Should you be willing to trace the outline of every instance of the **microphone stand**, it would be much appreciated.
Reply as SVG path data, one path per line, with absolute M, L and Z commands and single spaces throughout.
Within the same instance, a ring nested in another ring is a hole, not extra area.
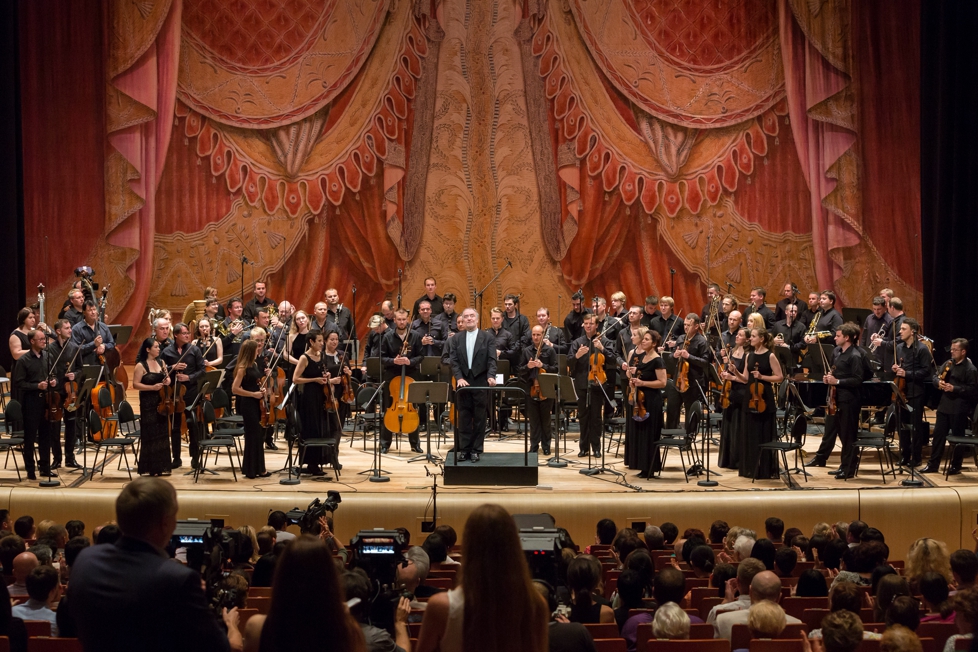
M 669 268 L 670 277 L 670 281 L 671 285 L 670 294 L 675 299 L 675 293 L 674 278 L 677 271 L 673 268 Z
M 402 304 L 402 280 L 403 270 L 399 268 L 398 271 L 398 283 L 397 304 L 397 308 L 401 310 Z
M 473 297 L 473 306 L 479 313 L 481 321 L 482 318 L 481 301 L 485 292 L 501 275 L 506 269 L 512 267 L 511 261 L 507 260 L 506 265 L 502 267 L 482 289 L 477 292 L 474 292 Z M 480 305 L 477 309 L 476 306 L 477 303 Z
M 558 368 L 557 372 L 558 378 L 556 385 L 556 392 L 557 396 L 555 405 L 556 423 L 557 427 L 554 439 L 554 447 L 555 455 L 547 462 L 547 466 L 553 468 L 567 468 L 568 462 L 560 458 L 560 437 L 562 418 L 560 384 L 560 376 L 563 376 L 558 354 Z M 561 294 L 558 294 L 557 316 L 561 315 Z M 565 434 L 565 445 L 566 443 L 566 432 Z

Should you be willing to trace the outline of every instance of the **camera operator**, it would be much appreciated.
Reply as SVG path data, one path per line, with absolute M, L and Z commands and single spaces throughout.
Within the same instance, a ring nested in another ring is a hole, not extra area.
M 388 631 L 370 623 L 371 604 L 374 592 L 373 583 L 364 570 L 357 568 L 343 574 L 345 596 L 348 601 L 356 598 L 360 601 L 350 608 L 350 612 L 360 625 L 366 642 L 368 652 L 411 652 L 411 647 L 407 624 L 411 608 L 409 598 L 401 596 L 397 605 L 394 616 L 394 635 L 393 639 Z
M 340 558 L 345 566 L 349 559 L 350 554 L 348 550 L 336 536 L 332 533 L 333 521 L 332 516 L 320 516 L 317 522 L 307 525 L 301 527 L 301 533 L 318 537 L 324 542 L 334 557 Z

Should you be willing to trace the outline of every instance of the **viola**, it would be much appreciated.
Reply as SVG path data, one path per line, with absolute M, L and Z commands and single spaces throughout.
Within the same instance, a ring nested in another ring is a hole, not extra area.
M 403 434 L 412 432 L 418 428 L 420 424 L 419 416 L 415 407 L 407 401 L 407 388 L 415 381 L 406 375 L 407 365 L 402 365 L 400 376 L 392 379 L 389 390 L 394 400 L 392 404 L 387 410 L 384 417 L 384 424 L 390 432 Z M 410 341 L 410 330 L 405 337 L 398 357 L 407 355 Z
M 341 399 L 344 403 L 353 404 L 356 399 L 352 386 L 350 376 L 343 371 L 347 366 L 347 352 L 344 348 L 340 358 L 340 367 L 342 392 Z
M 65 379 L 65 396 L 63 401 L 64 409 L 69 412 L 74 412 L 77 408 L 77 397 L 79 389 L 79 382 L 76 380 L 69 380 Z M 76 348 L 76 351 L 71 361 L 66 368 L 66 372 L 70 371 L 74 367 L 77 357 L 80 352 L 80 348 Z
M 278 419 L 285 418 L 285 410 L 275 407 L 281 404 L 284 397 L 284 386 L 286 378 L 286 374 L 282 368 L 276 366 L 271 375 L 265 377 L 263 386 L 266 390 L 265 397 L 262 401 L 264 412 L 261 422 L 261 426 L 265 428 L 273 427 Z
M 759 378 L 754 377 L 750 384 L 750 395 L 748 403 L 748 407 L 751 412 L 757 413 L 761 413 L 765 412 L 767 407 L 764 397 L 764 388 Z M 759 365 L 755 361 L 754 371 L 758 371 Z

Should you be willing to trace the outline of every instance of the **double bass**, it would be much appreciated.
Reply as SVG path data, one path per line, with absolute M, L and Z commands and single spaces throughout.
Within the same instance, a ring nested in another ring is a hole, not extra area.
M 420 420 L 416 408 L 406 400 L 407 396 L 407 388 L 415 381 L 406 374 L 407 365 L 402 365 L 400 376 L 392 379 L 389 390 L 394 402 L 387 410 L 384 417 L 384 425 L 390 432 L 403 434 L 414 432 L 420 425 Z M 407 355 L 410 344 L 410 330 L 405 336 L 398 358 Z

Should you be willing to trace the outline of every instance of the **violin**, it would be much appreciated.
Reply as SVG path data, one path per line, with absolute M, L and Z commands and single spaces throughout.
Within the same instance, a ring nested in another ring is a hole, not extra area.
M 589 367 L 588 378 L 589 382 L 594 382 L 603 385 L 607 383 L 607 375 L 605 369 L 605 356 L 599 351 L 594 349 L 594 342 L 592 339 L 591 347 L 593 352 L 589 354 Z
M 394 399 L 392 404 L 387 410 L 384 417 L 384 424 L 390 432 L 403 434 L 413 432 L 419 427 L 420 422 L 416 407 L 407 401 L 407 389 L 415 381 L 406 374 L 407 365 L 402 365 L 400 376 L 392 379 L 389 389 L 391 395 Z M 405 336 L 398 358 L 407 355 L 410 344 L 410 330 Z
M 64 411 L 73 412 L 77 409 L 77 397 L 79 389 L 79 382 L 76 380 L 65 380 L 65 396 L 63 401 L 64 405 Z M 76 352 L 68 366 L 66 367 L 66 371 L 70 371 L 74 366 L 81 348 L 76 348 Z
M 830 385 L 827 394 L 826 413 L 830 415 L 835 415 L 837 412 L 837 404 L 836 400 L 837 396 L 837 385 Z M 836 366 L 834 364 L 831 368 L 832 374 L 836 370 Z
M 643 391 L 637 386 L 630 384 L 629 393 L 629 400 L 633 406 L 633 412 L 632 417 L 634 421 L 640 422 L 646 420 L 649 416 L 647 408 L 645 406 L 645 396 Z M 628 366 L 631 367 L 631 363 L 634 359 L 637 352 L 637 347 L 632 353 Z
M 55 388 L 51 386 L 50 382 L 56 378 L 53 374 L 48 379 L 48 388 L 45 394 L 45 416 L 48 421 L 53 422 L 60 422 L 63 417 L 63 407 L 61 394 Z
M 349 374 L 342 372 L 347 365 L 347 351 L 345 348 L 340 357 L 340 367 L 342 392 L 341 399 L 344 403 L 353 404 L 356 400 Z
M 726 378 L 723 383 L 720 400 L 721 407 L 726 410 L 730 405 L 730 396 L 732 389 L 732 380 Z M 727 369 L 729 373 L 735 373 L 736 369 L 731 357 L 731 348 L 728 344 L 725 348 L 727 363 Z
M 754 377 L 750 384 L 750 392 L 748 404 L 749 410 L 754 413 L 761 413 L 765 412 L 767 407 L 764 397 L 764 387 L 759 378 Z M 759 366 L 756 361 L 753 371 L 758 371 Z
M 684 394 L 689 388 L 689 363 L 687 359 L 681 358 L 677 364 L 675 383 L 677 391 Z M 684 340 L 681 350 L 686 352 L 690 338 L 687 336 Z
M 339 405 L 335 395 L 334 387 L 329 381 L 329 374 L 326 369 L 325 358 L 326 353 L 324 350 L 321 360 L 323 376 L 327 381 L 323 386 L 324 398 L 324 410 L 329 411 L 338 412 Z M 342 375 L 342 366 L 340 372 Z
M 539 369 L 535 369 L 536 373 L 534 377 L 532 385 L 530 389 L 530 397 L 533 399 L 540 400 L 544 400 L 539 380 Z M 534 357 L 534 361 L 539 361 L 540 357 L 540 353 L 543 345 L 543 340 L 542 337 L 538 346 Z

